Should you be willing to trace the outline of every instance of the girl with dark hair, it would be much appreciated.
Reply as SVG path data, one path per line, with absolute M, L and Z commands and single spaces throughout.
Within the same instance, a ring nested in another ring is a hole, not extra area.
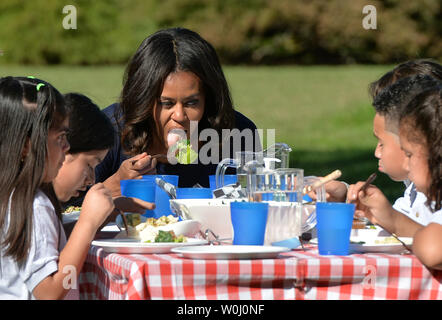
M 415 97 L 406 107 L 402 112 L 400 119 L 400 137 L 401 147 L 405 152 L 407 159 L 405 167 L 408 173 L 409 179 L 413 181 L 419 191 L 425 193 L 427 200 L 426 207 L 433 211 L 440 211 L 442 208 L 442 108 L 442 82 L 437 89 L 426 90 Z
M 128 64 L 124 78 L 124 85 L 121 95 L 121 102 L 110 106 L 103 111 L 111 118 L 118 130 L 120 138 L 101 164 L 97 168 L 97 181 L 103 181 L 114 193 L 119 194 L 119 180 L 137 178 L 144 174 L 170 174 L 179 175 L 179 187 L 191 187 L 196 184 L 208 187 L 209 183 L 208 176 L 214 174 L 219 160 L 209 164 L 198 161 L 192 164 L 170 163 L 165 156 L 170 146 L 170 134 L 178 130 L 185 133 L 187 139 L 192 140 L 191 136 L 209 128 L 215 130 L 220 138 L 224 129 L 250 130 L 255 134 L 256 127 L 251 121 L 234 109 L 229 89 L 217 55 L 213 47 L 195 32 L 181 28 L 173 28 L 156 32 L 144 40 Z M 232 150 L 232 140 L 238 137 L 232 137 L 217 142 L 207 141 L 220 149 L 227 146 L 230 158 L 234 156 L 233 151 L 255 150 L 255 136 L 252 143 L 245 143 L 242 139 L 241 150 Z M 198 132 L 192 131 L 191 122 L 198 124 Z M 198 141 L 199 148 L 203 145 L 203 141 Z
M 63 97 L 55 88 L 48 83 L 34 78 L 5 77 L 0 79 L 0 171 L 0 242 L 0 299 L 62 299 L 71 288 L 65 285 L 65 277 L 70 277 L 71 281 L 76 281 L 78 273 L 81 269 L 91 242 L 97 229 L 113 209 L 114 205 L 109 191 L 101 184 L 93 186 L 85 197 L 82 213 L 68 241 L 61 225 L 61 220 L 49 199 L 42 190 L 43 184 L 50 184 L 57 174 L 70 147 L 66 137 L 68 130 L 68 120 Z
M 407 159 L 404 166 L 408 172 L 409 178 L 416 185 L 416 189 L 427 196 L 427 202 L 417 209 L 421 212 L 427 211 L 432 214 L 431 222 L 424 228 L 420 229 L 414 234 L 413 251 L 424 264 L 430 267 L 442 270 L 442 124 L 442 85 L 437 89 L 424 91 L 413 99 L 402 112 L 400 123 L 400 137 L 401 147 L 405 152 Z
M 108 151 L 114 144 L 115 136 L 114 129 L 108 117 L 87 97 L 81 94 L 75 93 L 69 93 L 64 95 L 67 110 L 69 117 L 69 130 L 67 136 L 70 147 L 62 166 L 53 182 L 53 186 L 57 197 L 59 201 L 66 202 L 73 197 L 77 197 L 81 193 L 85 192 L 87 188 L 95 183 L 95 167 L 102 162 Z
M 71 199 L 85 194 L 88 188 L 95 183 L 95 169 L 98 164 L 102 162 L 109 150 L 114 145 L 115 139 L 115 133 L 114 128 L 110 120 L 99 108 L 94 102 L 84 95 L 77 93 L 69 93 L 64 95 L 65 103 L 69 119 L 69 126 L 67 136 L 70 147 L 65 157 L 63 164 L 51 185 L 44 185 L 44 192 L 50 196 L 53 205 L 61 211 L 71 205 L 77 206 L 81 206 L 81 200 L 79 203 L 75 198 L 71 203 Z M 154 208 L 154 204 L 138 199 L 122 197 L 114 198 L 114 206 L 124 211 L 144 213 L 146 209 L 150 210 Z M 76 222 L 64 224 L 66 235 L 69 236 Z M 114 211 L 108 218 L 102 226 L 111 220 L 114 220 L 118 212 Z

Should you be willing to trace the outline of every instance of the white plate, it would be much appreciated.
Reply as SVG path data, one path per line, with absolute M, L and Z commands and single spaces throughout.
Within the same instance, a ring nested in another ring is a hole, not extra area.
M 74 222 L 78 220 L 80 215 L 81 211 L 72 211 L 74 212 L 67 213 L 63 213 L 62 216 L 62 220 L 63 224 Z
M 360 244 L 350 243 L 350 252 L 355 253 L 388 253 L 399 254 L 408 251 L 401 243 L 376 243 L 376 241 L 381 242 L 388 238 L 388 239 L 392 238 L 391 236 L 389 237 L 377 237 L 373 238 L 361 237 L 351 237 L 350 241 L 354 242 L 365 241 L 365 244 Z M 413 242 L 413 238 L 409 237 L 399 237 L 405 244 L 411 248 Z
M 351 237 L 362 237 L 367 238 L 374 237 L 372 238 L 379 237 L 385 237 L 390 236 L 390 234 L 382 228 L 377 226 L 373 227 L 375 228 L 354 229 L 351 230 Z
M 390 237 L 368 237 L 364 236 L 354 237 L 352 236 L 349 240 L 355 242 L 364 241 L 367 243 L 363 244 L 350 243 L 349 249 L 351 253 L 389 253 L 398 254 L 408 251 L 401 243 L 387 243 L 389 244 L 381 243 L 376 243 L 375 240 L 381 241 L 387 238 L 392 238 Z M 411 248 L 413 242 L 413 238 L 409 237 L 400 237 L 398 238 Z M 309 243 L 318 245 L 318 238 L 313 238 L 315 239 L 311 239 Z
M 281 253 L 290 251 L 290 249 L 285 247 L 269 246 L 257 246 L 235 245 L 207 245 L 203 246 L 196 246 L 175 248 L 170 251 L 182 254 L 184 258 L 199 259 L 210 259 L 208 260 L 217 259 L 263 259 L 276 258 Z
M 105 252 L 112 253 L 142 254 L 151 253 L 169 253 L 172 248 L 180 247 L 191 246 L 203 245 L 209 243 L 205 240 L 192 238 L 187 238 L 187 242 L 179 243 L 170 242 L 154 243 L 143 243 L 139 241 L 132 239 L 116 239 L 98 240 L 92 241 L 92 245 L 97 246 L 103 248 Z

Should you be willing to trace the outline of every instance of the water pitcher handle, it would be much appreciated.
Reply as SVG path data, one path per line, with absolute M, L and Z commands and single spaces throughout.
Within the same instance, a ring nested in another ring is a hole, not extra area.
M 216 174 L 215 178 L 216 184 L 216 188 L 221 188 L 224 184 L 224 179 L 225 171 L 230 167 L 237 168 L 238 164 L 236 160 L 230 158 L 226 158 L 219 162 L 216 169 Z
M 282 161 L 278 167 L 283 168 L 288 168 L 289 166 L 289 155 L 292 150 L 287 144 L 283 143 L 275 143 L 266 149 L 264 152 L 265 157 L 280 158 L 278 159 Z

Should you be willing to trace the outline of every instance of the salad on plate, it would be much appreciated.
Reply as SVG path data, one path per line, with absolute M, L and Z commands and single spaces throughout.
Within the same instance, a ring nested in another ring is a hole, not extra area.
M 130 213 L 125 215 L 127 220 L 128 228 L 128 233 L 124 230 L 117 235 L 117 238 L 130 238 L 138 240 L 143 243 L 150 243 L 169 242 L 180 243 L 187 242 L 189 236 L 195 235 L 199 230 L 200 226 L 199 222 L 193 220 L 179 221 L 179 219 L 173 215 L 163 216 L 159 218 L 147 218 L 138 214 Z M 117 221 L 117 225 L 121 225 L 121 221 Z

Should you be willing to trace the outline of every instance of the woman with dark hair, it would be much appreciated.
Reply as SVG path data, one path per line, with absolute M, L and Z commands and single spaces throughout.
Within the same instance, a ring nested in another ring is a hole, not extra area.
M 145 174 L 168 174 L 179 175 L 179 187 L 191 187 L 197 184 L 208 187 L 209 183 L 208 176 L 215 173 L 216 167 L 220 159 L 217 155 L 233 157 L 235 151 L 248 150 L 255 151 L 255 137 L 253 133 L 253 141 L 248 141 L 240 134 L 245 128 L 255 133 L 256 127 L 250 120 L 234 109 L 229 89 L 217 55 L 213 47 L 195 32 L 181 28 L 173 28 L 156 32 L 144 40 L 130 61 L 126 69 L 120 103 L 114 104 L 104 110 L 118 129 L 120 138 L 96 170 L 97 181 L 103 181 L 115 194 L 119 194 L 119 180 L 137 178 Z M 198 135 L 205 129 L 210 129 L 222 138 L 224 129 L 239 129 L 226 138 L 207 142 L 197 141 L 197 149 L 207 143 L 212 146 L 211 155 L 217 160 L 209 163 L 199 160 L 190 164 L 171 163 L 166 156 L 173 143 L 178 140 L 173 135 L 178 131 L 184 135 L 183 139 L 192 140 L 193 135 Z M 240 139 L 240 150 L 234 150 L 234 139 Z M 196 123 L 198 130 L 194 129 Z

